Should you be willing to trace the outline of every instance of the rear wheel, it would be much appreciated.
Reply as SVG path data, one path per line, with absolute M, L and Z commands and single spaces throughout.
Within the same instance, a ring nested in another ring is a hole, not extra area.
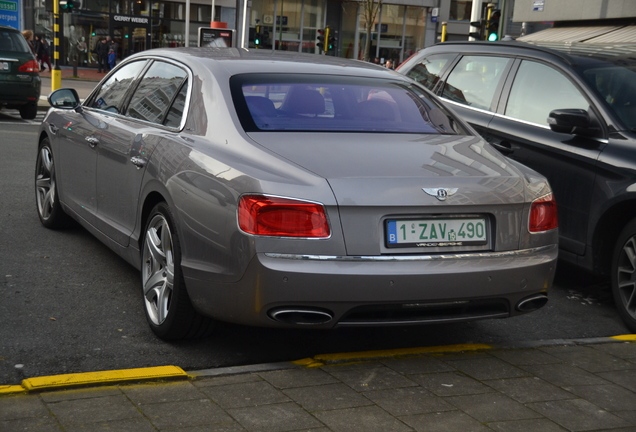
M 55 167 L 53 156 L 48 138 L 45 138 L 40 145 L 36 162 L 35 185 L 36 200 L 39 218 L 44 226 L 51 229 L 56 229 L 66 227 L 69 221 L 68 217 L 61 207 L 58 196 Z
M 146 226 L 142 250 L 142 285 L 146 316 L 152 330 L 159 337 L 166 340 L 187 339 L 202 337 L 210 333 L 214 322 L 209 318 L 203 316 L 195 310 L 188 296 L 180 266 L 181 256 L 179 241 L 175 228 L 171 212 L 166 203 L 159 203 L 152 210 Z
M 20 114 L 23 119 L 31 120 L 35 118 L 37 114 L 37 105 L 32 103 L 30 103 L 20 107 L 19 110 Z
M 616 306 L 621 317 L 627 326 L 631 331 L 636 333 L 636 218 L 628 223 L 619 236 L 613 256 L 612 265 L 612 290 Z

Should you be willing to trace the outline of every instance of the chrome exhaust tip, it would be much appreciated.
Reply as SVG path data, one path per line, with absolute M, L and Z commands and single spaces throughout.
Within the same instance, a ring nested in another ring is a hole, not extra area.
M 306 325 L 314 325 L 325 324 L 329 322 L 333 319 L 333 314 L 332 312 L 320 309 L 300 308 L 278 308 L 269 311 L 269 316 L 276 321 L 287 324 Z
M 539 309 L 544 306 L 548 302 L 548 298 L 546 294 L 536 294 L 523 299 L 516 305 L 516 309 L 521 312 L 531 312 Z

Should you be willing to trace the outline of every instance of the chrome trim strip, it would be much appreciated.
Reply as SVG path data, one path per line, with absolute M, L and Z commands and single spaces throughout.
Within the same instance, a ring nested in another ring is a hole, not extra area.
M 278 259 L 301 260 L 315 261 L 364 262 L 419 261 L 428 261 L 454 259 L 454 260 L 465 259 L 485 258 L 492 259 L 496 258 L 525 257 L 536 254 L 547 252 L 556 248 L 556 245 L 549 245 L 534 248 L 515 251 L 495 252 L 471 253 L 444 254 L 436 255 L 413 255 L 391 256 L 345 256 L 292 254 L 272 253 L 264 253 L 265 257 Z
M 505 318 L 509 317 L 511 313 L 505 312 L 497 312 L 499 313 L 482 314 L 452 317 L 446 318 L 440 317 L 428 319 L 424 318 L 420 319 L 398 320 L 389 320 L 385 321 L 381 320 L 373 321 L 339 321 L 336 325 L 336 327 L 345 327 L 349 326 L 354 327 L 358 326 L 399 325 L 425 324 L 446 323 L 470 321 L 486 319 Z

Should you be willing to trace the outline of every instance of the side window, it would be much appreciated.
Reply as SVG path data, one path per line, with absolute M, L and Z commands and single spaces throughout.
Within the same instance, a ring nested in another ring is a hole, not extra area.
M 173 102 L 164 121 L 165 126 L 177 128 L 180 127 L 183 115 L 185 108 L 188 86 L 187 79 L 182 86 L 179 92 Z
M 515 77 L 504 115 L 529 122 L 548 126 L 547 118 L 551 110 L 568 108 L 589 109 L 589 104 L 572 82 L 561 73 L 553 68 L 540 63 L 526 60 L 522 61 Z
M 448 62 L 456 56 L 455 54 L 440 54 L 436 55 L 432 55 L 423 59 L 410 70 L 406 75 L 420 83 L 430 90 L 433 90 L 434 86 L 438 83 L 442 71 Z
M 90 105 L 93 108 L 104 110 L 111 112 L 118 113 L 130 87 L 139 73 L 146 64 L 145 60 L 129 64 L 121 68 L 104 83 Z
M 187 72 L 183 69 L 173 64 L 160 61 L 155 61 L 145 74 L 131 99 L 126 115 L 130 117 L 147 121 L 161 124 L 166 115 L 176 93 L 178 92 L 187 76 Z
M 510 59 L 499 57 L 477 56 L 464 56 L 454 68 L 448 78 L 444 88 L 442 96 L 449 99 L 472 107 L 490 110 L 491 104 L 496 90 L 505 69 L 510 61 Z

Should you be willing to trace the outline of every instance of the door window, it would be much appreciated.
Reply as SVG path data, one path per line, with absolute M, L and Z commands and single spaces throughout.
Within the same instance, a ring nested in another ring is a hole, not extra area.
M 521 120 L 542 125 L 548 126 L 547 119 L 551 110 L 558 109 L 568 109 L 572 108 L 588 110 L 589 104 L 585 98 L 569 79 L 553 68 L 540 63 L 525 60 L 521 62 L 513 84 L 505 111 L 505 115 Z
M 448 53 L 450 54 L 444 54 L 432 55 L 423 59 L 409 71 L 406 75 L 422 84 L 431 91 L 438 82 L 442 71 L 449 61 L 457 55 Z
M 160 61 L 155 61 L 145 74 L 131 99 L 126 115 L 130 117 L 155 123 L 161 124 L 163 121 L 176 93 L 178 92 L 187 76 L 187 72 L 183 69 L 172 64 Z
M 445 85 L 442 96 L 459 103 L 482 109 L 490 110 L 493 98 L 504 71 L 511 59 L 499 57 L 477 56 L 464 56 L 455 67 L 449 76 Z
M 146 64 L 145 60 L 131 63 L 121 68 L 111 76 L 104 83 L 90 105 L 91 107 L 115 113 L 120 113 L 121 106 L 131 86 L 140 72 Z

